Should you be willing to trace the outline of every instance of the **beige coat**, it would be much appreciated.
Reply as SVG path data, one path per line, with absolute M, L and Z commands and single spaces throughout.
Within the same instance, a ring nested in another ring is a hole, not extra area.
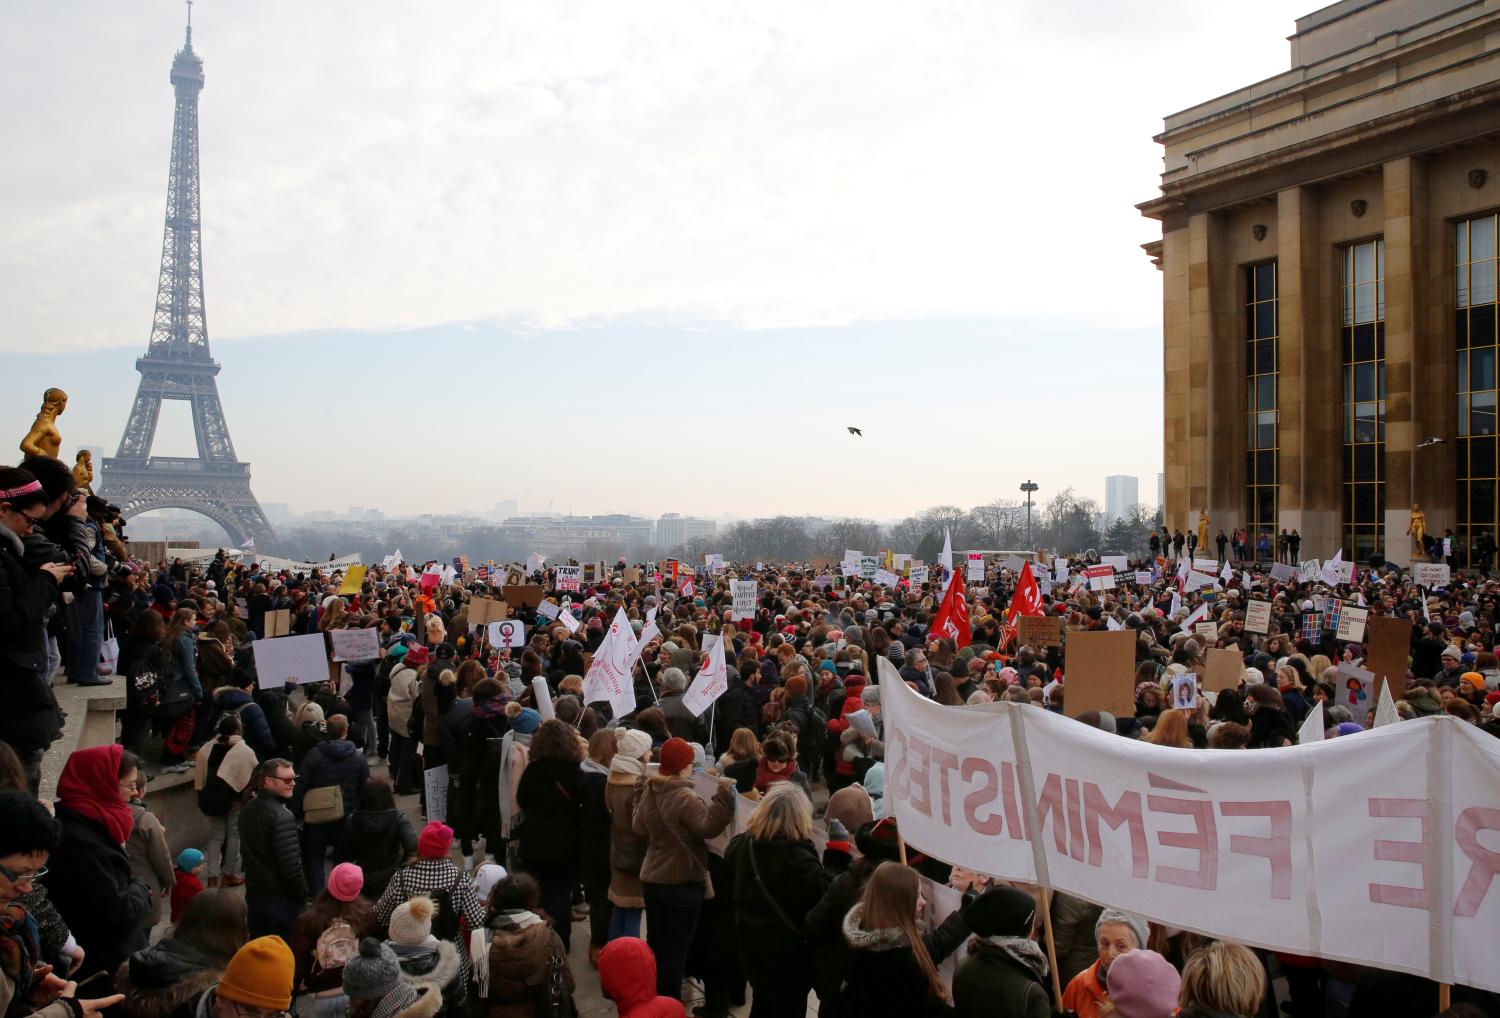
M 409 725 L 412 712 L 412 706 L 420 692 L 420 679 L 417 670 L 402 663 L 393 670 L 390 677 L 390 690 L 387 697 L 387 710 L 389 725 L 392 731 L 404 737 L 410 737 Z
M 636 846 L 644 849 L 647 840 L 635 832 L 632 824 L 635 787 L 642 779 L 635 775 L 613 772 L 608 775 L 605 792 L 605 801 L 611 820 L 611 875 L 608 893 L 609 900 L 617 907 L 639 909 L 644 908 L 643 890 L 639 873 L 624 869 L 614 864 L 621 854 L 636 851 Z

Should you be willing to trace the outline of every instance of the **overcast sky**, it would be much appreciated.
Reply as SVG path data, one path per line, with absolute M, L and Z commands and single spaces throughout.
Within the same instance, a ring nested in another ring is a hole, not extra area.
M 527 510 L 899 516 L 936 503 L 972 505 L 1011 495 L 1028 474 L 1049 494 L 1068 484 L 1102 500 L 1105 473 L 1137 473 L 1150 503 L 1161 462 L 1160 276 L 1138 246 L 1160 233 L 1132 207 L 1156 193 L 1162 116 L 1284 70 L 1292 24 L 1312 3 L 1027 1 L 593 0 L 442 4 L 201 0 L 194 8 L 194 47 L 206 63 L 201 112 L 205 282 L 209 330 L 231 433 L 262 500 L 309 508 L 453 511 L 516 496 Z M 0 354 L 0 425 L 20 438 L 48 384 L 74 394 L 61 426 L 66 446 L 117 446 L 137 380 L 132 364 L 150 338 L 171 130 L 170 59 L 182 40 L 183 5 L 159 0 L 11 0 L 0 7 L 0 85 L 7 96 L 0 160 Z M 192 454 L 187 406 L 167 406 L 156 452 Z

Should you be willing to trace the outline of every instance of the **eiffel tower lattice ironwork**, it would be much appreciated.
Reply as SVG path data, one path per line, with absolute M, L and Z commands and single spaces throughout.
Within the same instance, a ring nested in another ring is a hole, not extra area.
M 250 488 L 250 466 L 238 460 L 226 424 L 215 380 L 221 366 L 211 358 L 206 325 L 201 255 L 198 98 L 204 84 L 203 62 L 192 48 L 190 16 L 183 49 L 176 53 L 169 77 L 175 93 L 175 112 L 162 253 L 154 319 L 148 351 L 135 363 L 141 378 L 127 425 L 115 456 L 104 460 L 101 491 L 122 506 L 125 517 L 160 508 L 186 508 L 200 513 L 220 524 L 236 544 L 251 542 L 259 550 L 270 550 L 276 536 Z M 162 400 L 166 399 L 191 402 L 198 457 L 151 456 Z

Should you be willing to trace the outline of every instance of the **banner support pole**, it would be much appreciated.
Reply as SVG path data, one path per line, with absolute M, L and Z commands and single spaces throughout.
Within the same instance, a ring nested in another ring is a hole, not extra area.
M 1057 1008 L 1061 1009 L 1062 991 L 1056 953 L 1052 919 L 1050 914 L 1051 906 L 1051 889 L 1043 884 L 1041 888 L 1041 902 L 1046 944 L 1046 951 L 1049 968 L 1049 973 Z

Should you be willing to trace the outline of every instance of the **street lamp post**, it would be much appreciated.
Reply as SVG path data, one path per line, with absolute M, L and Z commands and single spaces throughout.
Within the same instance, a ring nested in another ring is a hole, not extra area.
M 1026 494 L 1027 534 L 1028 551 L 1034 550 L 1032 536 L 1031 513 L 1032 504 L 1031 495 L 1040 488 L 1037 484 L 1029 480 L 1020 485 L 1020 490 Z

